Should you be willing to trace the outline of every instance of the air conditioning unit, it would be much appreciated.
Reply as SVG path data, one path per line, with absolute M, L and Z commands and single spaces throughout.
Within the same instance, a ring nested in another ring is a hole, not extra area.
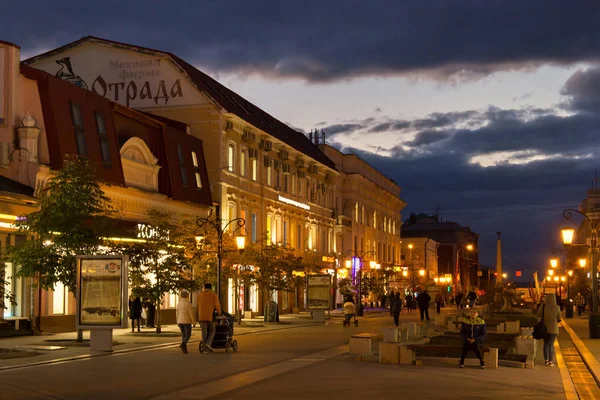
M 247 130 L 243 132 L 242 136 L 242 140 L 246 142 L 254 142 L 256 139 L 256 135 L 252 132 Z
M 309 168 L 309 172 L 312 174 L 317 174 L 318 172 L 318 166 L 316 165 L 311 165 Z
M 268 156 L 264 156 L 263 158 L 264 166 L 266 167 L 270 167 L 272 164 L 272 160 Z
M 288 151 L 284 149 L 280 149 L 279 152 L 279 156 L 280 160 L 287 160 L 289 156 L 289 155 Z
M 250 159 L 257 159 L 258 157 L 258 149 L 254 148 L 248 148 L 248 154 Z
M 281 162 L 277 160 L 273 160 L 273 167 L 277 170 L 281 168 L 281 164 L 282 164 Z
M 331 176 L 329 172 L 328 172 L 326 173 L 325 174 L 325 181 L 328 182 L 331 180 Z
M 299 179 L 300 178 L 304 178 L 306 177 L 306 173 L 304 171 L 298 170 L 297 169 L 296 173 Z
M 291 172 L 291 166 L 289 164 L 283 163 L 282 164 L 282 172 L 285 174 L 290 174 Z
M 299 168 L 305 167 L 304 166 L 304 159 L 300 156 L 298 156 L 295 161 L 295 166 Z
M 269 141 L 265 139 L 261 139 L 260 144 L 260 148 L 266 151 L 271 151 L 272 149 L 272 142 Z
M 234 126 L 233 121 L 229 120 L 225 121 L 225 130 L 233 130 L 234 128 Z

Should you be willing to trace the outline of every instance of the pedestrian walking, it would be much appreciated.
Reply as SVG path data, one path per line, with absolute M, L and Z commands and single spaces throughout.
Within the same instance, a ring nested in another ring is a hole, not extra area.
M 407 314 L 410 314 L 413 307 L 413 298 L 411 295 L 407 295 L 409 296 L 406 296 L 406 302 Z
M 538 317 L 542 317 L 547 330 L 547 334 L 544 338 L 544 352 L 545 364 L 548 366 L 554 366 L 555 358 L 554 344 L 559 332 L 559 328 L 558 324 L 561 320 L 561 315 L 560 308 L 557 304 L 555 294 L 548 293 L 545 297 L 545 302 L 539 309 L 537 313 Z
M 400 292 L 396 292 L 395 297 L 394 297 L 390 306 L 392 310 L 393 315 L 394 323 L 396 327 L 399 325 L 399 316 L 401 311 L 402 305 L 402 300 L 400 296 Z
M 180 299 L 176 308 L 176 322 L 182 334 L 182 341 L 179 347 L 185 355 L 188 353 L 187 344 L 191 336 L 192 330 L 192 325 L 195 325 L 195 318 L 193 306 L 189 300 L 189 294 L 187 291 L 183 291 L 180 295 Z
M 467 298 L 469 304 L 469 308 L 474 308 L 476 300 L 477 300 L 477 295 L 474 289 L 470 289 L 472 290 L 468 293 Z
M 202 332 L 202 341 L 209 352 L 213 352 L 211 345 L 215 334 L 216 327 L 213 318 L 215 310 L 217 311 L 217 315 L 221 315 L 221 306 L 218 297 L 212 290 L 212 285 L 209 283 L 205 283 L 203 291 L 198 296 L 197 306 L 198 308 L 198 320 L 200 324 Z
M 390 305 L 390 316 L 393 316 L 392 305 L 393 300 L 394 302 L 394 293 L 392 289 L 390 289 L 387 296 L 388 302 Z
M 134 332 L 135 322 L 137 319 L 137 329 L 140 333 L 140 322 L 142 314 L 142 305 L 140 297 L 135 297 L 132 294 L 129 299 L 129 304 L 130 314 L 132 333 Z
M 431 301 L 431 298 L 427 292 L 427 290 L 425 290 L 417 296 L 417 303 L 419 308 L 421 320 L 422 321 L 423 321 L 425 316 L 428 322 L 430 320 L 428 310 L 429 306 L 429 302 Z
M 461 292 L 459 292 L 456 296 L 455 298 L 456 302 L 457 309 L 460 308 L 462 308 L 462 300 L 464 296 L 465 295 Z
M 440 314 L 441 310 L 442 300 L 442 295 L 440 290 L 436 295 L 435 297 L 436 309 L 436 313 L 439 314 Z
M 574 300 L 574 303 L 577 309 L 577 313 L 580 317 L 585 307 L 585 298 L 580 294 L 582 293 L 578 292 L 577 295 Z
M 487 333 L 485 322 L 482 317 L 481 319 L 477 310 L 473 308 L 469 310 L 467 317 L 463 319 L 460 335 L 463 342 L 463 346 L 460 359 L 459 367 L 464 369 L 464 364 L 465 358 L 469 351 L 472 350 L 480 361 L 480 368 L 485 369 L 486 365 L 482 354 L 481 347 L 485 340 Z

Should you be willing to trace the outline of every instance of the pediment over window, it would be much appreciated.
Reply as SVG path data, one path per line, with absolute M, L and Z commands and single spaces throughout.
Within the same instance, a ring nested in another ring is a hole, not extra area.
M 122 145 L 120 152 L 124 175 L 126 185 L 149 191 L 158 192 L 158 173 L 161 167 L 158 164 L 158 159 L 152 153 L 144 141 L 141 138 L 133 137 Z

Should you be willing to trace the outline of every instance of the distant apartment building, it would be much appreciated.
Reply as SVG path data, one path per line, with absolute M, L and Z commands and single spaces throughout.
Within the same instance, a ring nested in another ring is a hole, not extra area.
M 471 231 L 469 227 L 462 226 L 456 222 L 446 221 L 441 221 L 437 215 L 432 216 L 421 214 L 417 215 L 412 214 L 402 227 L 403 244 L 410 243 L 410 239 L 423 238 L 431 238 L 439 244 L 437 250 L 438 266 L 437 277 L 451 275 L 453 282 L 453 290 L 465 292 L 478 284 L 478 241 L 479 235 Z

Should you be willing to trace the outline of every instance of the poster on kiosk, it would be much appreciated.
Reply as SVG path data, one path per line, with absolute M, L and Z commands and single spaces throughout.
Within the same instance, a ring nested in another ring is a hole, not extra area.
M 113 255 L 91 256 L 77 256 L 77 279 L 76 296 L 77 300 L 76 321 L 76 329 L 95 331 L 100 330 L 110 330 L 128 327 L 128 299 L 127 295 L 128 285 L 128 256 Z
M 307 310 L 312 311 L 330 311 L 331 293 L 331 276 L 328 274 L 320 274 L 318 275 L 308 275 L 307 280 Z

